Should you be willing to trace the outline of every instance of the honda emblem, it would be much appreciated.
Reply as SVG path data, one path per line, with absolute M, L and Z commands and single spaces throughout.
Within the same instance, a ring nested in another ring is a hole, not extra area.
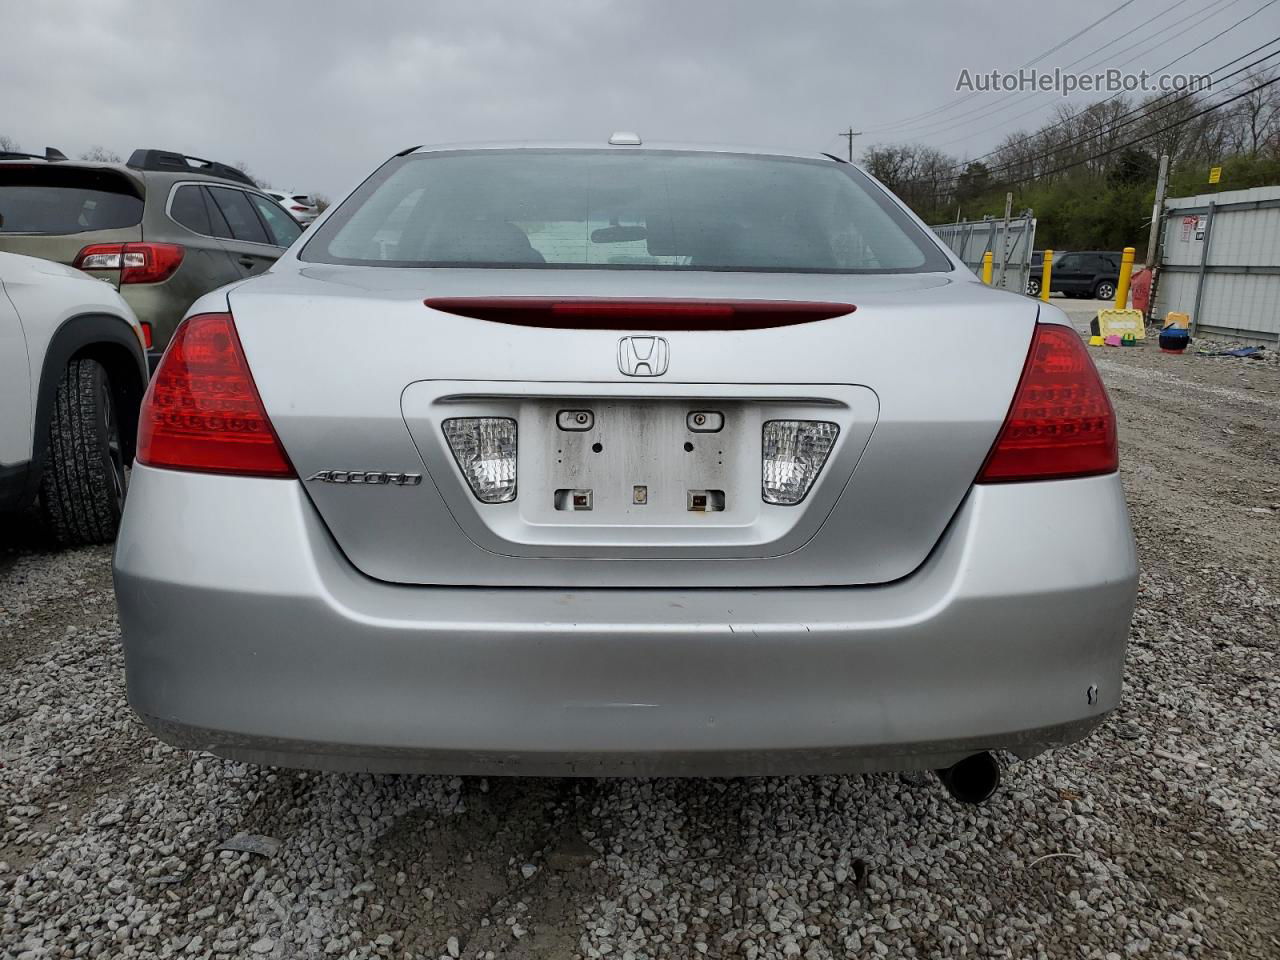
M 666 338 L 652 336 L 630 336 L 619 340 L 618 362 L 619 370 L 625 375 L 635 377 L 653 377 L 662 375 L 667 371 L 669 358 L 669 347 Z

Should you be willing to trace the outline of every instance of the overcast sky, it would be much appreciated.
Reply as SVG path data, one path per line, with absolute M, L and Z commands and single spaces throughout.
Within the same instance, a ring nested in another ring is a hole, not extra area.
M 970 157 L 994 146 L 1003 134 L 1046 118 L 1059 98 L 1047 92 L 1018 105 L 984 93 L 931 118 L 932 126 L 890 129 L 905 119 L 965 96 L 954 91 L 961 70 L 1015 69 L 1125 1 L 1089 0 L 1030 5 L 991 2 L 762 2 L 634 0 L 627 2 L 395 2 L 327 0 L 304 2 L 154 2 L 150 0 L 0 0 L 0 131 L 35 153 L 50 144 L 73 156 L 96 143 L 125 156 L 136 147 L 160 147 L 231 162 L 244 161 L 255 174 L 277 186 L 341 196 L 392 153 L 418 143 L 505 139 L 605 140 L 613 129 L 634 129 L 647 139 L 773 144 L 814 151 L 845 152 L 838 131 L 851 125 L 868 133 L 854 142 L 858 153 L 870 143 L 915 138 Z M 1113 40 L 1101 63 L 1156 68 L 1262 6 L 1265 0 L 1132 0 L 1121 12 L 1038 65 L 1061 66 Z M 1173 69 L 1211 69 L 1280 34 L 1280 3 Z M 1117 36 L 1173 6 L 1148 32 L 1187 16 L 1188 32 L 1121 53 L 1142 37 Z M 1206 6 L 1217 12 L 1198 23 Z

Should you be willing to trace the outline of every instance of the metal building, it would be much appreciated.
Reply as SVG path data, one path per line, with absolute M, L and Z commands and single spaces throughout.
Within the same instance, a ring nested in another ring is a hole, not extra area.
M 1168 311 L 1189 313 L 1194 329 L 1270 345 L 1280 340 L 1280 186 L 1264 187 L 1165 200 L 1162 253 L 1156 291 L 1154 318 L 1163 318 Z

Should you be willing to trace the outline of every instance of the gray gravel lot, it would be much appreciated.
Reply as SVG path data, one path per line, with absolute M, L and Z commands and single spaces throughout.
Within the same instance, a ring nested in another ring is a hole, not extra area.
M 1274 957 L 1280 954 L 1280 371 L 1276 362 L 1163 355 L 1152 344 L 1097 353 L 1121 418 L 1123 465 L 1143 567 L 1123 709 L 1086 743 L 1007 769 L 1005 788 L 984 808 L 961 808 L 928 779 L 887 776 L 694 781 L 666 780 L 577 781 L 326 775 L 258 768 L 175 752 L 151 739 L 126 706 L 107 549 L 54 553 L 22 527 L 0 532 L 0 957 L 696 957 Z M 242 832 L 280 841 L 266 856 L 217 848 Z M 1070 305 L 1086 321 L 1095 304 Z

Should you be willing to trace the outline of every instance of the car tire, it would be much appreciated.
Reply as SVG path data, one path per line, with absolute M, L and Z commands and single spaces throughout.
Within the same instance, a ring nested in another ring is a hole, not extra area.
M 47 458 L 41 479 L 40 500 L 46 525 L 56 541 L 65 546 L 107 543 L 115 539 L 127 490 L 123 440 L 115 395 L 107 372 L 103 365 L 93 359 L 74 359 L 68 363 L 56 390 L 49 430 Z
M 1101 300 L 1114 300 L 1116 292 L 1116 286 L 1113 282 L 1107 281 L 1101 281 L 1096 286 L 1094 292 L 1094 298 Z
M 1028 280 L 1026 287 L 1026 295 L 1033 297 L 1038 297 L 1041 289 L 1041 280 L 1032 278 Z

